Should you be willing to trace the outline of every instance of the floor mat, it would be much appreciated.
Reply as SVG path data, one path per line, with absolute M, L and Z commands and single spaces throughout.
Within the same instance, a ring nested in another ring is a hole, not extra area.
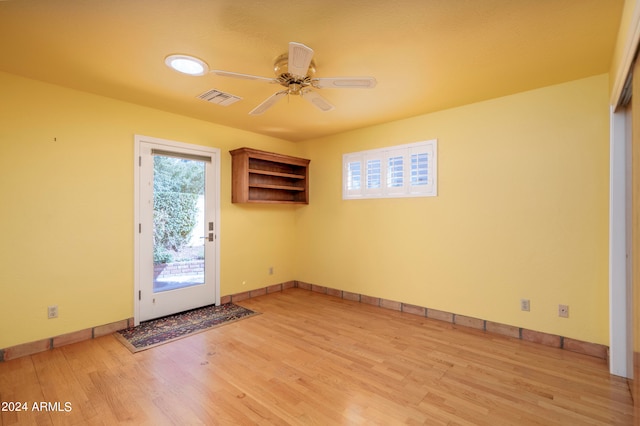
M 204 331 L 211 328 L 223 325 L 258 314 L 258 313 L 232 303 L 228 303 L 218 306 L 212 305 L 157 319 L 144 322 L 138 326 L 116 332 L 115 336 L 132 352 L 138 352 Z

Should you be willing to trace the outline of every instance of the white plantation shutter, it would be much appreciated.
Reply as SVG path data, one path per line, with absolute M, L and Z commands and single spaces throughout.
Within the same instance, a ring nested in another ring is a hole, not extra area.
M 410 155 L 410 186 L 420 186 L 428 184 L 428 153 L 416 153 Z
M 392 153 L 392 156 L 388 156 L 387 169 L 387 188 L 394 188 L 403 187 L 405 178 L 404 155 L 398 155 L 401 153 Z
M 381 187 L 381 177 L 382 169 L 381 160 L 378 158 L 367 158 L 366 163 L 366 189 L 377 189 Z
M 343 154 L 343 199 L 371 198 L 418 197 L 437 196 L 437 140 L 421 142 L 353 153 Z
M 361 156 L 358 155 L 354 156 L 343 156 L 343 194 L 348 194 L 348 198 L 356 198 L 361 197 L 363 182 L 363 165 Z
M 364 174 L 364 178 L 362 192 L 362 197 L 365 198 L 375 197 L 381 190 L 382 186 L 382 163 L 380 158 L 375 155 L 364 155 L 363 158 Z
M 348 163 L 348 171 L 349 175 L 348 182 L 348 190 L 361 190 L 362 170 L 362 165 L 360 161 L 356 161 L 354 162 Z
M 385 187 L 379 196 L 385 197 L 402 196 L 406 189 L 405 187 L 406 181 L 406 166 L 407 162 L 406 155 L 406 149 L 391 149 L 383 152 L 383 160 L 385 165 L 383 173 L 385 177 Z
M 434 143 L 423 146 L 413 146 L 408 149 L 410 160 L 410 172 L 409 192 L 418 194 L 437 195 L 436 181 L 437 175 L 437 163 L 436 159 L 437 145 Z

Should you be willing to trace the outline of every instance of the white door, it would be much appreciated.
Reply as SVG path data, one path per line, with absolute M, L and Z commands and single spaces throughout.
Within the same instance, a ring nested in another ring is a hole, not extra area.
M 211 304 L 219 304 L 218 285 L 219 246 L 218 242 L 219 192 L 219 150 L 146 137 L 136 137 L 138 179 L 137 204 L 138 227 L 137 231 L 136 288 L 136 323 Z

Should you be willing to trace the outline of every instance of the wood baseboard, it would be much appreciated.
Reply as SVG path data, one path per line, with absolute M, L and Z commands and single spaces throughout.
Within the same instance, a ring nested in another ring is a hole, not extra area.
M 129 318 L 123 320 L 108 324 L 98 326 L 69 333 L 22 344 L 2 349 L 0 349 L 0 362 L 6 361 L 54 349 L 55 348 L 91 339 L 113 333 L 117 331 L 125 329 L 134 325 L 134 318 Z M 296 281 L 289 281 L 283 283 L 241 293 L 221 297 L 221 304 L 236 302 L 250 298 L 285 290 L 296 286 Z
M 296 281 L 289 281 L 278 284 L 272 285 L 265 287 L 244 292 L 223 296 L 221 297 L 220 302 L 222 304 L 230 303 L 234 303 L 251 298 L 282 291 L 286 289 L 292 288 L 296 287 Z
M 600 358 L 608 361 L 609 346 L 574 339 L 538 331 L 526 329 L 481 319 L 414 305 L 340 290 L 303 282 L 295 281 L 295 287 L 359 302 L 433 319 L 448 322 L 458 326 L 478 329 L 486 332 L 515 338 L 530 342 L 558 348 Z
M 634 402 L 634 406 L 639 416 L 640 414 L 640 352 L 634 352 L 634 378 L 628 380 L 629 387 L 631 391 L 632 398 Z
M 85 329 L 61 335 L 22 344 L 2 349 L 0 349 L 0 362 L 6 361 L 42 352 L 70 344 L 99 337 L 133 326 L 134 322 L 133 317 L 115 322 Z
M 508 325 L 420 306 L 341 290 L 298 281 L 288 281 L 282 283 L 221 297 L 221 304 L 232 303 L 281 291 L 291 288 L 298 288 L 358 302 L 450 323 L 458 326 L 478 329 L 490 334 L 497 334 L 526 341 L 580 353 L 608 360 L 609 349 L 607 346 Z M 106 335 L 133 326 L 134 322 L 133 317 L 120 321 L 11 347 L 0 350 L 0 362 L 34 354 L 62 346 Z M 636 384 L 640 384 L 640 354 L 636 353 Z

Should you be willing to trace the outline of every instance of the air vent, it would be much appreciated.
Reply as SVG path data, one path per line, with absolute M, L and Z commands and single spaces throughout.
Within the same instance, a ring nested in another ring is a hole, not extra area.
M 240 97 L 214 89 L 212 89 L 196 97 L 209 102 L 223 106 L 228 106 L 242 99 Z

